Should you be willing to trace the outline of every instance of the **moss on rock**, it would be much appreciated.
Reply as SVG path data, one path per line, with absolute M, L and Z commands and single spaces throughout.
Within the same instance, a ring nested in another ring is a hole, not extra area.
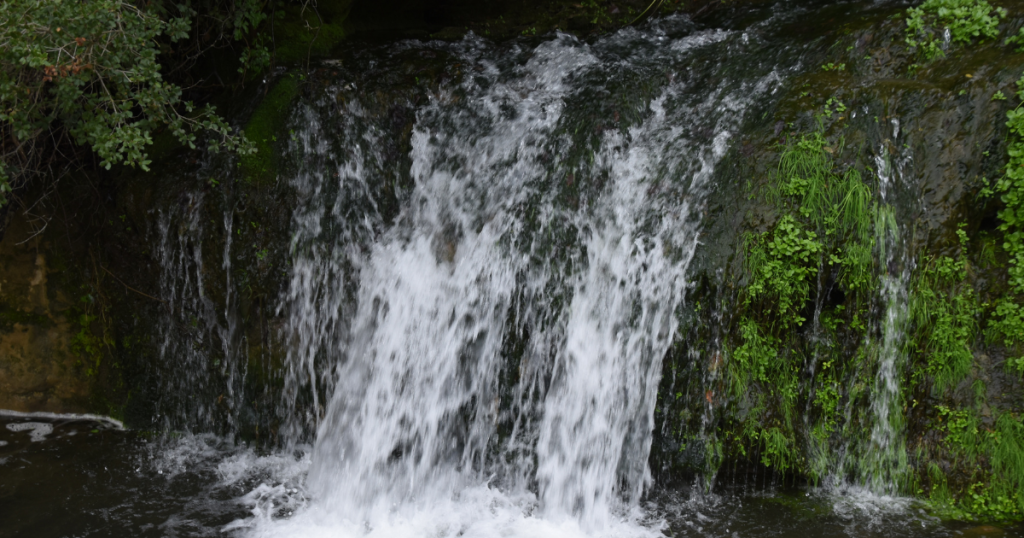
M 239 162 L 245 181 L 251 183 L 261 183 L 275 179 L 277 175 L 277 158 L 274 150 L 277 143 L 285 138 L 284 130 L 290 105 L 300 91 L 299 75 L 293 72 L 280 77 L 254 111 L 244 129 L 245 136 L 254 143 L 257 152 L 241 157 Z
M 288 5 L 273 14 L 272 28 L 274 36 L 273 52 L 276 62 L 280 65 L 294 65 L 305 62 L 310 58 L 322 56 L 328 53 L 344 39 L 347 34 L 344 28 L 344 23 L 349 11 L 350 3 L 346 1 L 321 2 L 317 7 Z

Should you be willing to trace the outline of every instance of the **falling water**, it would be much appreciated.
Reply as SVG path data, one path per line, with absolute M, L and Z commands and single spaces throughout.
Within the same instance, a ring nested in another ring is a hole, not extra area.
M 904 375 L 907 371 L 913 224 L 902 220 L 931 188 L 914 188 L 909 149 L 929 123 L 893 118 L 943 99 L 909 97 L 920 86 L 876 78 L 890 69 L 874 49 L 904 34 L 897 21 L 869 27 L 902 7 L 892 4 L 782 2 L 713 10 L 702 22 L 733 27 L 710 31 L 679 15 L 585 41 L 559 34 L 494 43 L 471 34 L 458 42 L 403 41 L 380 47 L 349 41 L 331 60 L 307 62 L 284 128 L 276 131 L 272 171 L 246 186 L 230 156 L 215 156 L 153 188 L 152 250 L 159 266 L 159 286 L 139 286 L 151 309 L 134 318 L 155 325 L 155 353 L 134 361 L 152 394 L 132 395 L 132 408 L 152 415 L 164 438 L 94 426 L 95 417 L 0 416 L 0 456 L 20 504 L 37 471 L 22 462 L 82 461 L 77 450 L 100 448 L 94 465 L 53 466 L 53 491 L 82 491 L 84 502 L 37 512 L 29 524 L 42 525 L 62 511 L 104 534 L 299 537 L 608 537 L 880 534 L 915 536 L 949 534 L 902 495 L 909 475 Z M 759 305 L 744 304 L 743 234 L 765 232 L 789 207 L 758 196 L 757 183 L 771 180 L 776 149 L 814 128 L 808 105 L 819 99 L 849 99 L 851 115 L 821 118 L 837 173 L 871 164 L 831 143 L 847 133 L 851 148 L 872 145 L 879 198 L 873 207 L 876 290 L 863 290 L 822 254 L 810 323 L 779 340 L 776 358 L 793 367 L 798 384 L 737 383 L 736 322 Z M 870 53 L 843 73 L 823 69 L 844 47 L 849 58 Z M 800 476 L 827 477 L 826 488 L 788 489 Z M 791 400 L 803 404 L 803 422 L 781 427 Z M 783 443 L 796 465 L 780 469 L 770 456 Z M 103 478 L 125 504 L 110 508 Z M 282 68 L 264 90 L 299 71 Z M 856 22 L 837 35 L 834 20 Z M 959 194 L 939 193 L 951 204 Z
M 677 332 L 677 310 L 685 302 L 686 270 L 698 244 L 702 213 L 714 171 L 753 101 L 771 95 L 782 81 L 775 68 L 752 62 L 749 78 L 737 80 L 714 74 L 716 55 L 742 50 L 756 41 L 741 33 L 695 32 L 683 17 L 642 32 L 630 29 L 589 46 L 563 34 L 531 49 L 519 44 L 496 56 L 490 44 L 471 36 L 459 44 L 405 44 L 396 52 L 441 55 L 471 74 L 429 90 L 424 101 L 400 95 L 391 106 L 412 111 L 408 149 L 402 155 L 387 147 L 396 122 L 383 120 L 369 80 L 341 77 L 320 101 L 304 105 L 296 112 L 292 149 L 298 155 L 291 181 L 303 205 L 294 211 L 291 282 L 281 307 L 289 320 L 288 434 L 297 440 L 315 426 L 316 440 L 305 488 L 311 502 L 290 519 L 255 519 L 257 535 L 437 535 L 647 534 L 658 527 L 636 526 L 639 499 L 651 482 L 647 464 L 661 361 Z M 631 81 L 666 71 L 651 88 L 635 89 Z M 394 186 L 393 199 L 379 187 Z M 388 215 L 388 200 L 400 209 Z
M 881 338 L 873 347 L 877 354 L 877 373 L 870 399 L 870 408 L 873 418 L 869 444 L 863 449 L 861 475 L 861 480 L 874 494 L 897 495 L 908 472 L 907 454 L 903 434 L 905 423 L 900 381 L 907 358 L 905 335 L 909 314 L 908 288 L 911 266 L 907 259 L 906 247 L 901 240 L 901 232 L 893 207 L 895 181 L 899 175 L 899 169 L 893 165 L 888 147 L 883 144 L 878 151 L 876 162 L 882 206 L 877 210 L 875 229 L 881 267 L 881 299 L 884 305 L 881 323 Z M 899 119 L 892 118 L 892 141 L 899 137 Z
M 230 278 L 232 222 L 232 211 L 224 212 L 221 224 L 225 231 L 220 275 L 225 275 L 226 282 L 213 282 L 209 269 L 204 266 L 204 248 L 209 248 L 210 231 L 203 221 L 205 204 L 209 203 L 203 193 L 188 193 L 159 216 L 157 249 L 160 261 L 162 302 L 158 341 L 160 358 L 155 363 L 155 375 L 163 392 L 171 397 L 162 399 L 153 419 L 167 429 L 191 427 L 208 430 L 231 430 L 237 421 L 238 401 L 244 379 L 246 361 L 237 357 L 245 352 L 238 344 L 240 333 Z M 215 297 L 211 296 L 211 284 L 223 294 Z M 202 403 L 216 401 L 217 406 Z
M 882 322 L 882 338 L 878 350 L 878 370 L 871 398 L 871 410 L 874 416 L 874 423 L 871 430 L 870 447 L 865 453 L 864 478 L 871 491 L 881 494 L 895 494 L 899 492 L 900 482 L 909 470 L 903 438 L 904 421 L 899 379 L 906 360 L 906 351 L 904 347 L 904 340 L 908 311 L 907 283 L 909 279 L 909 271 L 903 271 L 899 274 L 882 276 L 882 295 L 886 305 Z

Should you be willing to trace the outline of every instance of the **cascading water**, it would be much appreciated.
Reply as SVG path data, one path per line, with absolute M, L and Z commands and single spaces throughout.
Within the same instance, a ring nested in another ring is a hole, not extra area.
M 894 495 L 900 492 L 900 482 L 905 481 L 908 470 L 907 454 L 903 437 L 905 421 L 899 380 L 907 359 L 905 335 L 909 314 L 909 301 L 908 290 L 911 266 L 892 204 L 895 197 L 893 183 L 901 174 L 893 165 L 888 149 L 883 145 L 880 149 L 876 161 L 880 192 L 883 207 L 879 209 L 875 225 L 880 258 L 885 273 L 880 276 L 882 299 L 885 305 L 881 325 L 881 341 L 877 343 L 877 375 L 871 401 L 871 410 L 874 416 L 869 448 L 865 450 L 865 463 L 861 471 L 863 480 L 874 493 Z M 899 122 L 894 117 L 892 137 L 895 141 L 899 136 Z
M 162 304 L 159 343 L 160 359 L 155 369 L 160 384 L 171 398 L 166 398 L 156 410 L 156 419 L 165 428 L 196 427 L 207 429 L 232 428 L 237 421 L 238 402 L 246 361 L 236 357 L 245 351 L 238 345 L 239 331 L 230 279 L 232 212 L 224 212 L 222 226 L 226 229 L 221 268 L 227 276 L 227 282 L 218 282 L 214 285 L 224 293 L 222 297 L 210 297 L 211 279 L 204 265 L 204 246 L 209 231 L 203 221 L 203 205 L 208 203 L 201 192 L 185 196 L 167 212 L 159 215 L 158 226 L 161 279 L 161 297 L 165 298 Z M 197 393 L 207 394 L 215 391 L 219 409 L 203 404 L 208 398 L 194 399 Z M 209 365 L 221 375 L 211 378 Z
M 336 83 L 325 100 L 299 111 L 293 147 L 299 155 L 293 183 L 304 205 L 295 212 L 291 285 L 282 306 L 292 338 L 286 396 L 310 395 L 312 410 L 292 407 L 291 436 L 318 424 L 307 488 L 311 504 L 288 520 L 255 521 L 258 536 L 333 534 L 532 535 L 575 533 L 645 534 L 651 531 L 635 526 L 637 502 L 651 481 L 647 463 L 661 361 L 677 331 L 677 308 L 685 301 L 686 269 L 699 240 L 701 213 L 715 167 L 752 102 L 773 92 L 781 80 L 774 67 L 750 66 L 752 76 L 737 80 L 714 75 L 713 56 L 749 46 L 749 35 L 692 31 L 685 19 L 673 19 L 644 33 L 631 29 L 589 46 L 564 35 L 528 50 L 518 45 L 496 58 L 487 43 L 472 37 L 458 44 L 404 45 L 423 54 L 443 55 L 473 74 L 431 92 L 426 103 L 415 108 L 406 169 L 376 142 L 390 136 L 374 105 L 361 96 L 369 80 Z M 391 219 L 383 216 L 371 185 L 382 179 L 411 188 L 397 197 L 402 207 Z M 678 70 L 646 91 L 630 88 L 632 79 L 666 69 Z M 325 116 L 321 110 L 340 102 L 339 117 Z
M 613 161 L 607 165 L 614 183 L 595 205 L 595 220 L 587 246 L 587 273 L 577 280 L 567 316 L 564 347 L 556 355 L 555 372 L 545 405 L 538 446 L 538 478 L 548 514 L 575 514 L 588 521 L 607 524 L 609 503 L 619 494 L 635 503 L 649 481 L 646 460 L 650 445 L 654 405 L 662 358 L 676 330 L 674 310 L 684 296 L 684 273 L 696 246 L 697 231 L 684 221 L 690 210 L 687 202 L 645 234 L 639 221 L 648 205 L 642 185 L 653 169 L 643 132 L 633 132 L 637 148 L 620 157 L 613 148 L 625 142 L 618 136 L 606 141 L 601 153 Z M 689 189 L 699 196 L 710 170 L 699 170 Z M 723 155 L 725 135 L 713 143 L 708 160 L 713 162 Z M 658 133 L 665 112 L 659 109 L 644 127 Z M 673 246 L 681 250 L 682 259 L 673 260 L 665 251 Z
M 898 184 L 910 159 L 895 153 L 892 141 L 898 139 L 900 133 L 899 120 L 892 118 L 891 131 L 884 129 L 885 142 L 878 147 L 874 160 L 880 200 L 874 211 L 874 227 L 879 275 L 878 296 L 880 313 L 875 333 L 866 339 L 864 346 L 872 360 L 868 363 L 873 370 L 873 381 L 868 400 L 869 435 L 865 438 L 848 442 L 839 461 L 839 475 L 832 477 L 833 485 L 844 489 L 865 488 L 868 495 L 878 495 L 890 500 L 899 494 L 909 474 L 909 465 L 904 433 L 906 423 L 904 403 L 900 383 L 908 358 L 906 335 L 909 319 L 909 288 L 914 261 L 909 258 L 906 231 L 897 218 L 898 192 L 908 190 L 906 185 Z M 854 484 L 845 483 L 846 473 L 854 473 Z M 849 422 L 851 409 L 847 410 Z
M 882 338 L 878 350 L 878 371 L 872 396 L 871 409 L 875 419 L 870 438 L 871 447 L 865 451 L 865 463 L 862 477 L 874 493 L 898 494 L 900 483 L 906 476 L 908 465 L 906 451 L 903 440 L 903 423 L 899 379 L 899 373 L 906 360 L 906 352 L 903 339 L 908 316 L 908 304 L 907 283 L 909 279 L 909 269 L 897 275 L 883 275 L 882 280 L 885 307 L 882 330 Z

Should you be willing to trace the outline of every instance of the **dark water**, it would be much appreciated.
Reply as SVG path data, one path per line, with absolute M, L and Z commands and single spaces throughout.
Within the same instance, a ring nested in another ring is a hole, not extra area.
M 24 418 L 0 417 L 0 510 L 0 537 L 121 536 L 216 536 L 220 527 L 249 512 L 234 500 L 247 491 L 246 484 L 226 482 L 217 472 L 216 463 L 242 450 L 213 438 L 157 441 L 142 433 L 122 430 L 109 424 L 77 419 L 44 420 Z M 19 427 L 38 425 L 53 427 L 44 437 L 38 429 L 16 431 Z
M 212 436 L 155 437 L 107 423 L 75 418 L 35 418 L 0 416 L 0 535 L 4 537 L 147 537 L 246 536 L 252 531 L 245 525 L 269 505 L 260 501 L 275 498 L 274 491 L 289 493 L 293 506 L 278 503 L 276 515 L 286 517 L 306 502 L 300 488 L 309 459 L 301 450 L 289 455 L 260 455 L 248 447 Z M 753 479 L 721 477 L 721 490 L 713 495 L 680 498 L 677 493 L 656 492 L 644 503 L 647 514 L 641 524 L 660 529 L 665 536 L 729 538 L 905 537 L 909 538 L 975 536 L 1024 537 L 1024 529 L 941 522 L 907 499 L 878 497 L 856 490 L 828 493 L 808 488 L 773 485 L 769 476 Z

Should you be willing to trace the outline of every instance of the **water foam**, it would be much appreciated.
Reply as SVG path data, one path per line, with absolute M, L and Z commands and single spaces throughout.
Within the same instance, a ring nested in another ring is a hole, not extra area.
M 96 422 L 115 429 L 124 430 L 124 424 L 119 420 L 107 416 L 91 414 L 65 413 L 41 412 L 22 412 L 10 410 L 0 409 L 0 417 L 8 417 L 37 419 L 51 421 L 87 421 Z
M 40 442 L 45 440 L 46 436 L 53 432 L 53 425 L 48 423 L 36 422 L 23 422 L 19 423 L 10 423 L 6 425 L 6 429 L 13 432 L 28 432 L 32 442 Z

